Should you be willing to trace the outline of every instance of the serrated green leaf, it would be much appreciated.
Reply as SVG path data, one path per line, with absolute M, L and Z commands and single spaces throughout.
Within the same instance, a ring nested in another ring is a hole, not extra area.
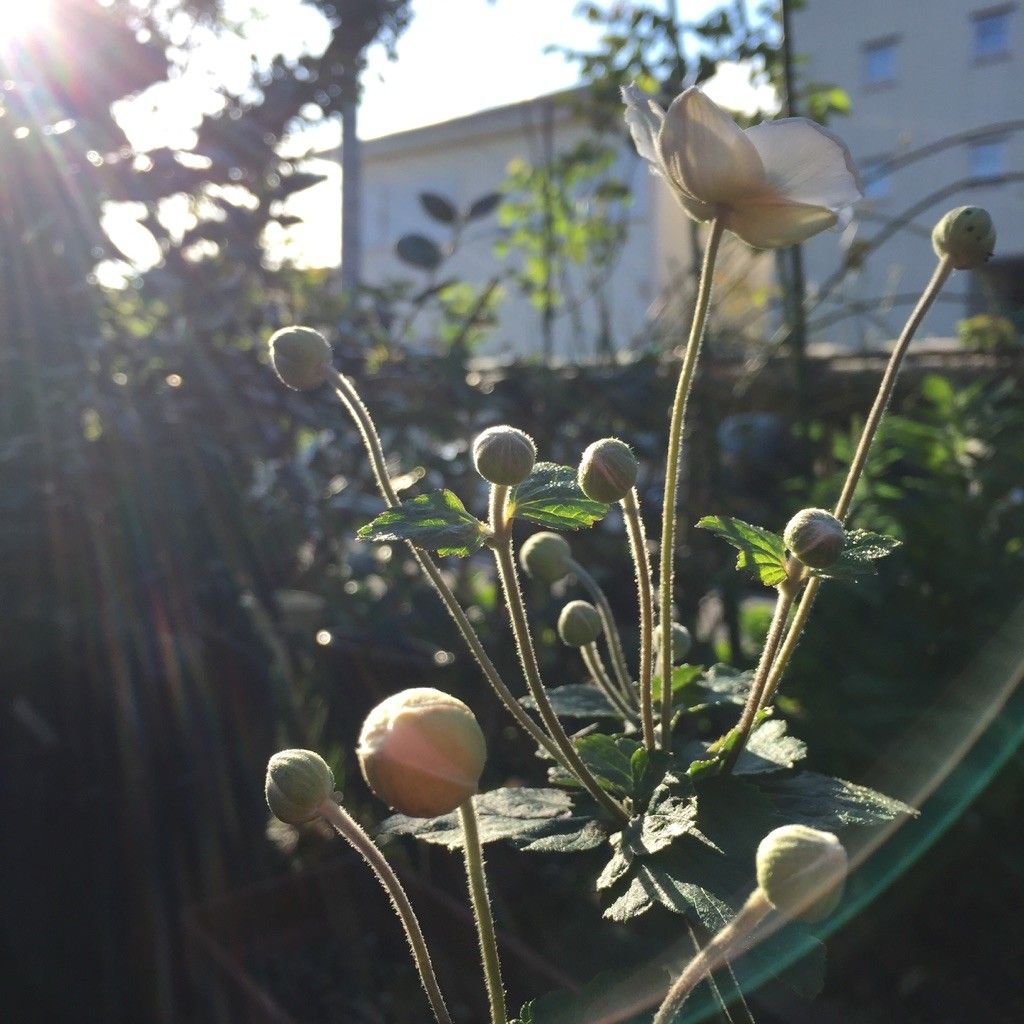
M 902 543 L 898 539 L 885 535 L 857 529 L 846 531 L 843 549 L 836 563 L 825 569 L 810 569 L 810 574 L 829 579 L 854 579 L 858 577 L 877 573 L 876 562 L 892 553 Z
M 561 530 L 574 530 L 590 526 L 604 517 L 610 506 L 586 497 L 578 484 L 576 468 L 541 462 L 536 464 L 529 477 L 513 488 L 510 495 L 509 514 Z
M 652 798 L 650 807 L 623 833 L 623 840 L 635 854 L 654 854 L 666 848 L 680 837 L 686 835 L 716 850 L 717 846 L 702 833 L 697 824 L 697 799 L 694 793 L 673 793 L 671 786 L 665 785 L 658 788 Z
M 900 801 L 871 789 L 845 780 L 807 771 L 802 771 L 790 777 L 771 777 L 758 781 L 759 788 L 772 801 L 782 819 L 827 830 L 848 826 L 872 825 L 893 820 L 903 814 L 916 816 L 916 810 Z
M 558 717 L 591 719 L 602 718 L 622 718 L 620 711 L 611 705 L 600 689 L 592 684 L 567 684 L 562 686 L 546 689 L 546 693 L 554 711 Z M 520 698 L 520 703 L 525 707 L 535 710 L 536 704 L 531 695 Z
M 684 692 L 706 672 L 703 666 L 683 664 L 673 668 L 672 677 L 672 688 L 673 704 L 684 702 Z M 661 676 L 655 676 L 652 680 L 652 698 L 656 705 L 660 706 L 662 686 Z
M 792 768 L 806 757 L 807 747 L 801 740 L 787 734 L 787 723 L 780 719 L 769 719 L 751 732 L 746 745 L 732 770 L 738 775 L 747 775 L 771 773 Z
M 467 555 L 481 547 L 486 533 L 486 527 L 468 512 L 455 494 L 445 489 L 418 496 L 385 511 L 358 531 L 359 538 L 380 542 L 406 540 L 418 547 L 437 552 L 441 555 Z
M 781 537 L 763 528 L 729 516 L 707 516 L 698 521 L 697 527 L 709 530 L 736 548 L 739 552 L 736 565 L 737 569 L 745 569 L 767 586 L 776 586 L 786 578 L 786 562 L 785 545 Z
M 625 892 L 612 902 L 602 914 L 605 919 L 616 922 L 626 922 L 642 915 L 654 907 L 655 899 L 642 880 L 634 876 Z
M 608 837 L 595 821 L 585 815 L 574 813 L 572 796 L 564 790 L 510 787 L 490 791 L 473 798 L 478 818 L 481 842 L 509 841 L 522 850 L 567 852 L 596 848 Z M 455 813 L 431 819 L 415 818 L 400 814 L 392 815 L 381 824 L 376 834 L 379 841 L 385 841 L 400 835 L 410 835 L 427 842 L 453 849 L 462 848 L 463 836 L 459 814 Z
M 634 779 L 631 759 L 642 744 L 625 736 L 612 737 L 598 732 L 575 739 L 574 744 L 580 756 L 603 790 L 620 795 L 632 795 L 634 788 Z M 559 768 L 552 768 L 549 773 L 552 780 L 564 785 L 579 786 L 578 780 L 568 776 Z

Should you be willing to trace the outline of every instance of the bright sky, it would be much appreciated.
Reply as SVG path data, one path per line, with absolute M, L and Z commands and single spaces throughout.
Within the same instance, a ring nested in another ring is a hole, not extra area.
M 380 46 L 371 51 L 360 115 L 360 136 L 370 138 L 449 119 L 569 87 L 576 82 L 576 67 L 557 53 L 544 53 L 549 43 L 588 49 L 598 38 L 600 28 L 575 15 L 576 0 L 412 0 L 413 20 L 397 44 L 398 61 L 389 62 Z M 201 39 L 184 74 L 120 108 L 117 114 L 134 145 L 141 149 L 165 146 L 188 148 L 203 114 L 218 110 L 217 88 L 240 91 L 249 79 L 251 54 L 264 67 L 278 52 L 289 58 L 322 50 L 328 40 L 327 26 L 318 12 L 299 0 L 226 0 L 226 16 L 246 25 L 245 38 Z M 291 209 L 297 216 L 310 215 L 308 222 L 290 231 L 280 250 L 311 266 L 336 265 L 340 248 L 340 170 L 335 163 L 321 160 L 309 168 L 328 175 L 328 181 L 293 198 Z M 743 68 L 724 69 L 709 91 L 720 103 L 744 109 L 770 105 L 771 97 L 751 91 Z M 132 230 L 129 211 L 118 211 L 107 224 L 144 265 L 156 255 L 146 253 L 140 229 Z M 331 123 L 303 136 L 301 148 L 328 151 L 338 145 L 339 129 Z M 686 5 L 687 17 L 698 18 L 721 0 L 696 0 Z

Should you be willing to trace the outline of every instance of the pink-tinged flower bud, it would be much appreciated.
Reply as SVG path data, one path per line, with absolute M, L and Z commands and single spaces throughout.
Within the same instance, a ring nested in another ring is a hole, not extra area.
M 300 749 L 287 749 L 273 755 L 268 763 L 265 785 L 266 800 L 271 811 L 278 819 L 289 824 L 297 825 L 311 820 L 317 816 L 319 806 L 333 794 L 335 787 L 335 779 L 331 769 L 320 755 L 312 751 Z
M 630 492 L 637 478 L 639 464 L 628 444 L 616 438 L 605 438 L 591 444 L 583 453 L 578 472 L 578 483 L 586 495 L 593 500 L 608 503 L 620 501 Z
M 294 390 L 310 390 L 319 386 L 326 380 L 331 367 L 331 348 L 325 338 L 315 330 L 298 325 L 278 330 L 269 340 L 270 356 L 276 373 L 281 381 Z
M 758 885 L 770 903 L 787 917 L 808 921 L 820 920 L 832 912 L 840 902 L 848 866 L 848 857 L 842 844 L 835 835 L 800 824 L 778 827 L 763 838 L 756 853 L 756 868 Z
M 570 602 L 563 608 L 558 621 L 558 634 L 565 644 L 572 647 L 584 647 L 596 641 L 602 632 L 602 621 L 596 608 L 587 602 L 580 600 L 575 600 Z
M 802 510 L 792 517 L 784 531 L 784 543 L 791 553 L 802 563 L 813 568 L 824 569 L 833 566 L 841 555 L 845 540 L 844 526 L 836 517 L 826 510 L 811 508 Z
M 933 248 L 940 258 L 948 258 L 955 269 L 971 269 L 981 266 L 992 256 L 996 240 L 996 233 L 990 214 L 980 207 L 965 206 L 950 211 L 943 216 L 933 230 L 932 235 Z
M 543 583 L 550 585 L 565 577 L 569 573 L 571 566 L 571 548 L 567 540 L 559 534 L 548 532 L 540 532 L 529 537 L 524 543 L 520 552 L 520 562 L 527 575 Z
M 673 622 L 671 626 L 673 664 L 678 664 L 684 661 L 692 646 L 692 637 L 689 630 L 685 626 Z M 653 643 L 655 651 L 660 650 L 661 640 L 661 625 L 655 627 L 653 635 Z
M 534 441 L 525 432 L 507 425 L 489 427 L 477 436 L 473 446 L 473 459 L 476 470 L 485 480 L 498 485 L 512 486 L 525 480 L 533 469 L 536 458 L 536 447 Z
M 430 818 L 450 813 L 476 792 L 486 757 L 486 741 L 473 713 L 465 703 L 434 688 L 412 688 L 389 697 L 374 708 L 364 722 L 359 739 L 357 754 L 365 780 L 374 793 L 396 811 L 414 817 Z

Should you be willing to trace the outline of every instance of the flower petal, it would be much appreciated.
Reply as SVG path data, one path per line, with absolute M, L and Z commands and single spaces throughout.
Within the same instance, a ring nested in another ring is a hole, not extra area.
M 661 161 L 657 146 L 657 140 L 665 116 L 660 106 L 634 83 L 621 87 L 621 96 L 626 106 L 625 119 L 639 155 L 653 165 L 654 169 L 661 172 Z
M 747 129 L 746 134 L 760 154 L 770 185 L 785 198 L 794 202 L 827 207 L 835 212 L 853 205 L 863 197 L 860 179 L 848 150 L 844 143 L 816 123 L 806 118 L 786 118 L 763 123 Z
M 666 170 L 675 185 L 694 199 L 706 203 L 732 203 L 764 188 L 766 178 L 762 161 L 753 143 L 726 113 L 696 88 L 689 88 L 675 99 L 668 109 L 658 140 L 659 151 Z
M 778 248 L 799 243 L 836 223 L 838 218 L 835 212 L 824 206 L 792 202 L 784 198 L 763 195 L 754 201 L 730 206 L 723 215 L 724 226 L 751 245 L 758 248 Z

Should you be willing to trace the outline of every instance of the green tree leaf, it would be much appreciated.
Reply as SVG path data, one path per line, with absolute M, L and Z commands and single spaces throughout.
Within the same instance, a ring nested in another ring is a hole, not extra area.
M 672 692 L 673 704 L 686 703 L 686 693 L 689 689 L 692 693 L 697 689 L 691 686 L 705 673 L 703 666 L 685 664 L 673 667 L 672 676 Z M 662 687 L 662 681 L 660 676 L 655 676 L 652 680 L 652 698 L 656 706 L 660 706 Z
M 441 555 L 467 555 L 481 547 L 486 533 L 486 527 L 468 512 L 455 494 L 445 489 L 418 496 L 385 511 L 358 531 L 359 538 L 380 542 L 406 540 L 421 548 L 434 551 Z
M 522 787 L 496 789 L 473 798 L 479 822 L 481 843 L 508 841 L 520 849 L 541 852 L 573 852 L 595 848 L 606 840 L 607 832 L 590 817 L 575 813 L 571 795 L 563 790 Z M 392 815 L 381 824 L 376 834 L 377 840 L 386 841 L 400 835 L 408 835 L 452 850 L 463 847 L 463 835 L 458 812 L 430 819 L 415 818 L 400 814 Z
M 424 270 L 431 271 L 436 269 L 441 263 L 443 259 L 443 254 L 439 246 L 429 238 L 421 234 L 412 233 L 402 236 L 398 241 L 395 248 L 396 254 L 403 262 Z
M 746 569 L 767 586 L 776 586 L 786 578 L 786 562 L 785 545 L 781 537 L 765 529 L 728 516 L 705 516 L 695 525 L 709 530 L 735 547 L 739 552 L 736 565 L 737 569 Z
M 612 737 L 598 732 L 575 739 L 574 744 L 582 759 L 601 787 L 607 791 L 621 795 L 632 795 L 634 788 L 632 757 L 643 745 L 625 736 Z M 579 786 L 578 780 L 565 774 L 562 769 L 555 767 L 549 773 L 551 780 L 565 786 Z
M 828 579 L 854 579 L 858 577 L 877 573 L 876 562 L 892 553 L 902 543 L 897 538 L 868 531 L 855 529 L 846 532 L 844 546 L 839 558 L 835 564 L 825 569 L 810 569 L 811 574 Z
M 587 719 L 608 718 L 622 719 L 619 710 L 612 706 L 598 687 L 589 684 L 570 684 L 546 689 L 546 693 L 553 709 L 558 717 Z M 520 703 L 525 707 L 535 710 L 536 704 L 531 695 L 520 698 Z
M 436 193 L 427 191 L 419 193 L 418 197 L 421 205 L 426 213 L 434 220 L 447 225 L 454 224 L 458 218 L 458 213 L 454 205 L 446 198 Z
M 575 468 L 541 461 L 536 465 L 528 478 L 513 488 L 510 497 L 510 514 L 559 530 L 574 530 L 592 525 L 604 517 L 608 510 L 607 504 L 587 498 L 577 483 L 577 472 Z

